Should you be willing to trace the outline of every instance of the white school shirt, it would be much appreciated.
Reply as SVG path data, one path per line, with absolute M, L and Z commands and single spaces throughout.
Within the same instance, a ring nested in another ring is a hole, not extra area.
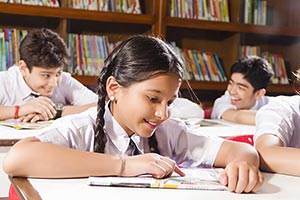
M 168 119 L 156 129 L 155 134 L 160 154 L 171 158 L 181 165 L 187 167 L 195 167 L 200 166 L 205 167 L 209 167 L 213 166 L 217 154 L 224 139 L 216 137 L 210 137 L 198 135 L 190 133 L 184 123 L 178 120 L 172 119 Z M 94 136 L 96 124 L 97 107 L 93 107 L 82 113 L 68 116 L 59 119 L 54 122 L 51 127 L 41 134 L 36 136 L 40 141 L 80 150 L 93 152 Z M 104 118 L 105 120 L 105 125 L 104 129 L 106 133 L 107 139 L 105 149 L 105 153 L 113 155 L 129 154 L 131 147 L 129 147 L 130 139 L 125 131 L 114 118 L 106 105 Z M 149 153 L 150 151 L 147 138 L 142 138 L 136 134 L 131 137 L 141 153 Z
M 21 105 L 31 99 L 35 97 L 30 94 L 35 93 L 35 92 L 31 90 L 24 80 L 22 75 L 18 66 L 12 66 L 6 71 L 0 71 L 0 105 L 10 106 L 15 105 Z M 52 95 L 49 98 L 55 103 L 61 103 L 64 105 L 83 105 L 95 102 L 97 102 L 98 98 L 97 94 L 92 91 L 73 78 L 71 76 L 69 73 L 63 72 L 61 76 L 61 80 L 58 85 L 54 90 Z
M 204 111 L 200 106 L 200 105 L 193 102 L 188 99 L 177 97 L 171 105 L 171 110 L 170 108 L 172 118 L 178 118 L 185 119 L 194 118 L 203 119 L 204 117 Z
M 264 134 L 268 133 L 273 134 L 279 137 L 285 146 L 288 147 L 300 148 L 300 109 L 299 111 L 300 103 L 300 95 L 295 95 L 293 96 L 280 96 L 272 98 L 267 105 L 263 107 L 257 112 L 256 117 L 256 130 L 254 136 L 254 141 L 256 141 L 258 137 Z
M 221 119 L 221 117 L 226 110 L 233 109 L 238 110 L 238 108 L 234 105 L 231 104 L 231 98 L 229 92 L 226 90 L 225 94 L 215 100 L 212 110 L 211 118 L 214 119 Z M 249 110 L 259 110 L 262 106 L 266 105 L 271 97 L 267 96 L 263 96 L 257 100 L 256 101 L 255 105 L 250 108 Z

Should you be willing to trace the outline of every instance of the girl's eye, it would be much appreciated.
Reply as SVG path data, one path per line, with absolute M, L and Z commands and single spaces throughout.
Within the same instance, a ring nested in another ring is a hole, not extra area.
M 159 99 L 158 101 L 158 98 L 156 98 L 148 96 L 148 98 L 150 101 L 150 102 L 154 103 L 158 103 Z

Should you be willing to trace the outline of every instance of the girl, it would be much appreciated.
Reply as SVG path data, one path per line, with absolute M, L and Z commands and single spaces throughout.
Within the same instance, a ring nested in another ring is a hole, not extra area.
M 220 182 L 228 187 L 229 191 L 240 192 L 255 192 L 263 182 L 263 178 L 258 169 L 259 162 L 258 155 L 254 148 L 247 144 L 225 141 L 220 138 L 214 138 L 191 134 L 183 123 L 169 118 L 169 110 L 173 101 L 177 98 L 182 79 L 182 63 L 168 45 L 158 38 L 147 36 L 134 36 L 123 42 L 108 56 L 99 77 L 98 106 L 78 115 L 74 115 L 57 120 L 50 129 L 35 137 L 22 140 L 12 147 L 4 162 L 4 169 L 10 176 L 39 177 L 49 178 L 70 177 L 105 176 L 137 176 L 143 174 L 150 174 L 156 178 L 162 178 L 169 177 L 174 171 L 184 177 L 184 173 L 176 165 L 188 167 L 198 167 L 202 166 L 225 167 L 224 173 L 220 176 Z

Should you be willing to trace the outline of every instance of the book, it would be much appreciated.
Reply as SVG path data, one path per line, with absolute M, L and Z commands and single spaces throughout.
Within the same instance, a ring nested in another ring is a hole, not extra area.
M 88 178 L 88 185 L 93 186 L 101 186 L 124 187 L 152 188 L 173 189 L 201 190 L 208 190 L 227 191 L 227 187 L 218 182 L 218 178 L 223 170 L 224 169 L 218 168 L 182 168 L 186 175 L 185 177 L 181 177 L 174 173 L 171 177 L 163 179 L 156 179 L 149 175 L 144 175 L 137 177 L 97 177 L 93 176 Z
M 35 123 L 23 122 L 18 122 L 17 120 L 13 119 L 10 119 L 6 120 L 0 121 L 0 125 L 7 126 L 17 129 L 17 130 L 22 129 L 40 129 L 45 128 L 51 125 L 52 124 L 52 120 L 48 121 L 39 121 Z

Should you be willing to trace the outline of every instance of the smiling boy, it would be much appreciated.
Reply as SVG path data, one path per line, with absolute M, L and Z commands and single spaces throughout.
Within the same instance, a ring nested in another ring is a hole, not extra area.
M 231 77 L 226 91 L 224 95 L 219 98 L 215 101 L 213 106 L 211 118 L 222 119 L 238 123 L 249 124 L 255 125 L 255 119 L 256 111 L 264 105 L 268 103 L 270 97 L 265 96 L 267 86 L 273 74 L 272 69 L 269 63 L 264 59 L 256 56 L 252 56 L 247 58 L 241 59 L 234 63 L 231 68 Z
M 49 120 L 59 116 L 57 110 L 58 109 L 56 105 L 60 105 L 60 109 L 62 109 L 62 116 L 81 112 L 92 106 L 96 106 L 97 99 L 97 95 L 73 78 L 69 73 L 63 72 L 64 67 L 66 66 L 69 58 L 66 45 L 61 37 L 56 33 L 48 29 L 34 29 L 29 32 L 22 41 L 19 48 L 20 58 L 17 66 L 12 66 L 6 71 L 0 72 L 0 120 L 14 118 L 24 122 L 35 122 L 41 120 Z

